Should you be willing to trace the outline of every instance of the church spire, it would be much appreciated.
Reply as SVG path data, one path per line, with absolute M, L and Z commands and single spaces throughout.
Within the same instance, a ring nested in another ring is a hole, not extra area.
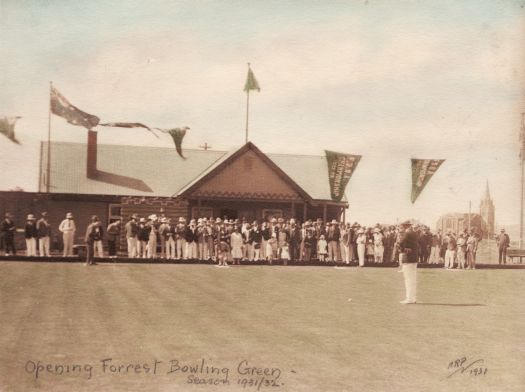
M 489 200 L 491 199 L 490 195 L 488 179 L 487 179 L 486 183 L 486 187 L 484 200 Z

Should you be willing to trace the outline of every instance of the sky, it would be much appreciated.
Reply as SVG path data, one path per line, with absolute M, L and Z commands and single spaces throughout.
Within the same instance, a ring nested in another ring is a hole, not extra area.
M 225 151 L 244 143 L 246 95 L 243 91 L 249 61 L 262 90 L 250 94 L 250 138 L 263 152 L 320 155 L 329 150 L 363 156 L 348 185 L 349 219 L 368 224 L 414 218 L 433 226 L 442 213 L 468 211 L 470 200 L 476 213 L 487 181 L 496 207 L 496 221 L 500 226 L 519 224 L 520 180 L 519 140 L 521 113 L 525 111 L 525 0 L 425 1 L 185 1 L 93 1 L 85 2 L 0 0 L 0 116 L 22 115 L 15 130 L 21 146 L 0 137 L 0 189 L 37 190 L 40 141 L 48 139 L 49 81 L 74 105 L 107 121 L 141 122 L 159 128 L 190 126 L 183 148 L 198 148 L 204 143 Z M 173 147 L 167 134 L 159 139 L 139 129 L 100 128 L 99 143 Z M 411 179 L 410 158 L 447 159 L 413 205 L 410 201 Z M 61 117 L 51 116 L 51 140 L 86 142 L 86 130 L 67 124 Z

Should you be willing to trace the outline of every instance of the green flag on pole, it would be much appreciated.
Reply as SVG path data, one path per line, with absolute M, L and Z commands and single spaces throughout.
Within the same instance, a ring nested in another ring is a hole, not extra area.
M 245 92 L 249 92 L 251 90 L 256 90 L 260 93 L 260 87 L 250 67 L 249 68 L 247 78 L 244 89 Z

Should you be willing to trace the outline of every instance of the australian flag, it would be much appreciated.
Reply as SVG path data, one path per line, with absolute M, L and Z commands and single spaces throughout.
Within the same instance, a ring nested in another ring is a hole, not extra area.
M 69 124 L 85 127 L 90 130 L 99 124 L 99 117 L 84 112 L 73 105 L 61 94 L 53 87 L 51 87 L 50 98 L 50 102 L 51 112 L 66 119 Z

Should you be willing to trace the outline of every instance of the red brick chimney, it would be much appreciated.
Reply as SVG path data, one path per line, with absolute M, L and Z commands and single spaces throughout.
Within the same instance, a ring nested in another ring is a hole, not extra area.
M 87 173 L 86 171 L 87 178 L 95 178 L 97 173 L 97 131 L 88 130 L 87 156 Z

